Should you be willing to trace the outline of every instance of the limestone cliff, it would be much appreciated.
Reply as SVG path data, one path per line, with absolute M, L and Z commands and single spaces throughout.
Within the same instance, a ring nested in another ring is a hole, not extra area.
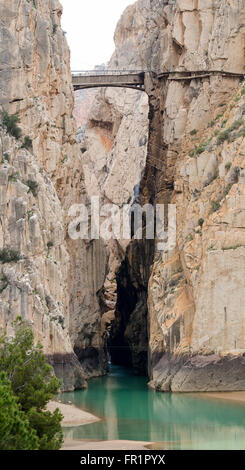
M 131 70 L 138 69 L 146 71 L 146 94 L 138 91 L 105 89 L 98 94 L 91 110 L 84 140 L 78 144 L 73 113 L 73 96 L 67 43 L 60 27 L 61 5 L 57 0 L 0 0 L 0 107 L 10 115 L 18 112 L 22 136 L 16 140 L 1 123 L 0 136 L 0 324 L 12 335 L 11 321 L 20 314 L 32 324 L 37 339 L 44 343 L 45 351 L 67 390 L 86 386 L 84 379 L 107 372 L 104 328 L 112 321 L 110 347 L 115 361 L 132 365 L 137 373 L 144 373 L 148 364 L 151 387 L 175 391 L 244 389 L 244 285 L 244 171 L 244 125 L 245 91 L 240 76 L 223 76 L 221 71 L 244 74 L 245 0 L 140 0 L 128 7 L 119 22 L 115 35 L 116 50 L 108 67 Z M 177 203 L 177 244 L 175 250 L 163 256 L 157 251 L 155 242 L 137 241 L 71 240 L 68 235 L 69 209 L 75 203 L 88 204 L 92 195 L 100 195 L 102 203 L 131 204 L 135 201 L 157 203 Z M 158 75 L 168 70 L 199 71 L 202 76 L 196 79 L 174 80 Z M 221 72 L 209 75 L 210 70 Z
M 100 309 L 96 294 L 103 284 L 106 265 L 106 252 L 101 257 L 101 271 L 99 276 L 95 276 L 93 262 L 96 252 L 96 243 L 86 244 L 81 241 L 70 241 L 67 234 L 68 210 L 73 203 L 81 203 L 86 201 L 81 160 L 81 152 L 76 140 L 76 126 L 73 117 L 73 91 L 71 80 L 69 51 L 64 34 L 60 26 L 61 4 L 56 0 L 0 0 L 0 107 L 11 115 L 18 113 L 23 136 L 18 140 L 6 134 L 6 126 L 2 126 L 1 137 L 0 192 L 1 198 L 0 247 L 15 250 L 20 260 L 0 264 L 1 279 L 0 298 L 0 324 L 11 334 L 11 321 L 19 314 L 32 323 L 36 338 L 44 343 L 45 351 L 58 376 L 63 379 L 63 389 L 72 389 L 86 386 L 85 377 L 102 372 L 104 368 L 103 356 L 98 360 L 97 348 L 101 352 L 102 343 L 99 324 L 96 332 L 92 315 Z M 82 309 L 89 313 L 94 329 L 92 335 L 84 326 L 80 327 L 76 323 Z M 92 366 L 84 359 L 82 368 L 74 352 L 74 346 L 78 355 L 83 356 L 85 350 L 92 349 L 96 364 Z M 23 149 L 24 136 L 29 136 L 28 145 Z M 83 342 L 78 338 L 83 327 Z
M 149 340 L 149 373 L 152 386 L 160 390 L 186 391 L 197 390 L 226 390 L 245 389 L 244 362 L 245 345 L 243 332 L 244 314 L 244 231 L 245 227 L 244 206 L 244 84 L 239 76 L 224 76 L 220 73 L 208 74 L 210 70 L 244 74 L 245 0 L 192 0 L 160 1 L 138 0 L 135 4 L 128 7 L 118 24 L 115 36 L 116 49 L 110 64 L 112 68 L 140 69 L 147 71 L 146 90 L 149 100 L 149 139 L 146 165 L 141 179 L 139 197 L 142 202 L 175 203 L 177 207 L 177 243 L 175 251 L 163 256 L 155 249 L 153 261 L 153 247 L 133 240 L 124 253 L 125 258 L 117 274 L 117 302 L 114 343 L 127 348 L 131 363 L 136 364 L 142 360 L 142 350 L 139 346 L 142 337 L 144 346 Z M 112 122 L 111 115 L 118 99 L 117 91 L 105 91 L 99 97 L 100 104 L 90 126 L 97 129 L 99 145 L 104 141 L 104 148 L 99 154 L 101 159 L 100 172 L 109 156 L 109 175 L 118 158 L 117 150 L 124 155 L 119 143 L 128 136 L 142 133 L 135 117 L 128 130 L 121 127 L 120 115 L 113 113 L 113 123 L 105 135 L 103 123 Z M 169 80 L 158 75 L 168 71 L 200 71 L 201 78 L 182 80 Z M 116 180 L 107 178 L 109 194 L 125 192 L 123 176 L 119 189 Z M 88 167 L 95 156 L 91 144 L 85 157 Z M 104 195 L 104 185 L 93 175 L 93 182 Z M 130 156 L 137 159 L 138 151 L 136 145 Z M 124 91 L 124 100 L 129 100 L 132 92 Z M 138 113 L 133 101 L 131 113 Z M 131 109 L 125 106 L 128 115 Z M 122 348 L 118 355 L 123 357 Z M 148 320 L 148 334 L 145 328 Z

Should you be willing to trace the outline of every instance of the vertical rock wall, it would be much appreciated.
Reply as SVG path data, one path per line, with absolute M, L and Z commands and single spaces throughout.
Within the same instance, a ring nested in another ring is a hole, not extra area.
M 0 0 L 0 106 L 10 114 L 19 113 L 22 136 L 20 141 L 8 136 L 5 129 L 1 129 L 0 194 L 1 199 L 0 238 L 0 248 L 8 246 L 18 251 L 21 259 L 17 262 L 0 263 L 1 280 L 0 297 L 0 323 L 11 335 L 11 322 L 18 314 L 32 323 L 36 338 L 44 344 L 45 351 L 56 372 L 63 380 L 63 389 L 70 389 L 86 386 L 85 379 L 94 369 L 86 362 L 81 366 L 74 352 L 74 345 L 79 356 L 87 348 L 102 348 L 100 325 L 92 335 L 87 331 L 82 345 L 78 340 L 81 316 L 91 314 L 91 323 L 95 311 L 100 310 L 96 295 L 103 284 L 106 267 L 106 255 L 101 256 L 100 275 L 96 275 L 96 244 L 86 244 L 81 240 L 76 242 L 69 239 L 66 228 L 70 221 L 68 210 L 73 203 L 86 203 L 86 193 L 82 168 L 81 151 L 76 141 L 76 126 L 73 117 L 73 89 L 71 81 L 69 52 L 65 37 L 60 25 L 62 6 L 58 0 Z M 32 142 L 28 149 L 21 148 L 25 136 L 29 136 Z M 98 363 L 94 374 L 101 373 L 104 368 Z M 29 180 L 35 183 L 36 191 L 30 191 Z
M 243 284 L 244 216 L 243 198 L 244 186 L 243 172 L 244 122 L 244 85 L 239 78 L 218 75 L 185 81 L 172 81 L 157 78 L 157 74 L 168 70 L 205 72 L 211 70 L 244 73 L 244 0 L 228 1 L 200 0 L 168 2 L 139 0 L 135 4 L 128 7 L 118 24 L 115 35 L 116 49 L 111 62 L 114 67 L 129 69 L 132 64 L 135 68 L 148 71 L 146 89 L 149 99 L 149 139 L 146 165 L 141 180 L 139 197 L 142 202 L 177 203 L 177 247 L 165 257 L 155 251 L 155 261 L 143 254 L 147 269 L 142 271 L 142 250 L 137 242 L 132 242 L 126 253 L 126 258 L 117 276 L 119 299 L 121 292 L 130 296 L 124 306 L 118 301 L 116 329 L 121 321 L 124 325 L 123 341 L 131 345 L 131 359 L 136 351 L 134 333 L 140 326 L 144 329 L 147 307 L 145 298 L 143 307 L 139 286 L 148 285 L 149 373 L 152 387 L 172 391 L 245 389 L 243 321 L 244 288 Z M 149 271 L 152 263 L 152 273 L 148 282 L 144 273 Z M 127 311 L 132 307 L 125 326 L 125 305 Z M 129 323 L 134 324 L 134 317 L 136 328 L 127 327 Z M 119 341 L 122 333 L 119 326 Z M 136 132 L 133 125 L 130 132 Z

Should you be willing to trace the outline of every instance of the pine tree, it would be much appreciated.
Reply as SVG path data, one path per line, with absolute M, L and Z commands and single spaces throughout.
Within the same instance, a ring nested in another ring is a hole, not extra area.
M 0 450 L 37 450 L 39 447 L 38 438 L 35 431 L 31 429 L 30 424 L 23 411 L 18 403 L 17 399 L 14 395 L 10 384 L 5 373 L 0 373 Z
M 15 337 L 9 340 L 5 334 L 0 339 L 0 372 L 4 371 L 9 382 L 13 393 L 17 399 L 21 409 L 29 423 L 31 428 L 35 431 L 38 438 L 38 446 L 39 450 L 56 450 L 61 447 L 63 440 L 63 436 L 61 428 L 62 415 L 57 408 L 53 413 L 44 410 L 47 404 L 59 390 L 60 382 L 53 374 L 51 368 L 48 364 L 41 344 L 34 345 L 34 335 L 29 325 L 20 318 L 18 318 L 13 325 L 16 331 Z

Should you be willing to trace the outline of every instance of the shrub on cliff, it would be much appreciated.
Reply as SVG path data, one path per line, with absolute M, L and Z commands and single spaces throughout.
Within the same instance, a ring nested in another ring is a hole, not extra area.
M 38 450 L 38 439 L 35 431 L 30 428 L 30 424 L 21 408 L 12 390 L 10 382 L 9 382 L 5 373 L 1 373 L 0 376 L 0 450 Z
M 32 140 L 29 136 L 25 136 L 24 141 L 22 145 L 22 149 L 23 148 L 28 150 L 32 148 Z
M 38 188 L 38 183 L 32 180 L 28 180 L 25 184 L 29 187 L 29 191 L 27 192 L 31 192 L 35 198 L 37 196 Z
M 20 254 L 19 252 L 8 247 L 6 247 L 1 250 L 0 251 L 0 262 L 4 263 L 2 264 L 13 262 L 18 262 L 20 259 Z
M 2 123 L 3 125 L 6 129 L 8 133 L 17 139 L 19 139 L 21 136 L 21 131 L 20 126 L 19 128 L 17 124 L 20 122 L 20 119 L 18 115 L 17 114 L 11 115 L 10 115 L 5 111 L 4 111 L 1 113 L 2 117 Z
M 0 339 L 0 373 L 4 371 L 11 385 L 12 392 L 18 401 L 20 408 L 29 424 L 31 430 L 35 431 L 38 441 L 38 450 L 59 450 L 63 441 L 63 436 L 61 426 L 62 415 L 57 408 L 53 413 L 45 411 L 46 404 L 51 400 L 58 391 L 60 384 L 59 380 L 53 375 L 51 367 L 47 363 L 41 344 L 34 345 L 34 335 L 29 325 L 20 318 L 18 318 L 13 325 L 16 331 L 14 338 L 9 339 L 4 334 Z

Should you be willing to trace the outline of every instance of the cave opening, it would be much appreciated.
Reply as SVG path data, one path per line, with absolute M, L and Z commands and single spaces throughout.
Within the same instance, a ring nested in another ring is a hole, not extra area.
M 121 265 L 116 275 L 117 285 L 117 301 L 115 317 L 109 328 L 107 341 L 108 353 L 112 364 L 130 368 L 132 369 L 135 375 L 148 375 L 148 316 L 147 297 L 148 283 L 154 250 L 154 242 L 151 240 L 133 240 L 127 249 L 126 256 Z

